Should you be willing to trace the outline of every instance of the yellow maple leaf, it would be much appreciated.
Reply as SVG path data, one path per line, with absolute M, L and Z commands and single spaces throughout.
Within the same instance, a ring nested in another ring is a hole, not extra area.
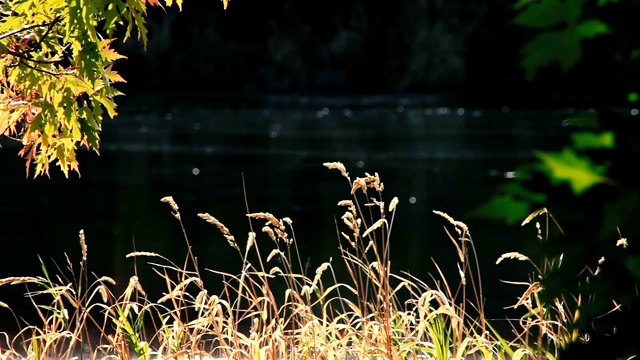
M 125 83 L 127 82 L 118 72 L 111 69 L 110 65 L 105 71 L 106 74 L 108 79 L 111 83 L 116 83 L 121 82 Z
M 119 59 L 126 58 L 128 58 L 127 57 L 118 53 L 114 50 L 110 48 L 110 44 L 116 39 L 107 39 L 100 41 L 100 51 L 102 55 L 106 58 L 111 61 L 115 61 Z

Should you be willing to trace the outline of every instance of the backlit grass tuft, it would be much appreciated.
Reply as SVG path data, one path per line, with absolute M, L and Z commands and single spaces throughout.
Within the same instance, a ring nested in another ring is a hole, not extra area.
M 494 331 L 484 314 L 484 298 L 473 240 L 466 225 L 442 212 L 433 212 L 449 221 L 447 229 L 459 272 L 448 279 L 436 264 L 438 274 L 430 284 L 405 273 L 393 273 L 390 261 L 392 228 L 398 200 L 383 198 L 384 185 L 377 173 L 351 179 L 342 163 L 325 163 L 326 168 L 338 170 L 348 182 L 350 197 L 336 204 L 344 211 L 337 227 L 339 260 L 331 259 L 308 271 L 300 258 L 292 220 L 264 212 L 247 214 L 252 230 L 245 235 L 232 234 L 224 224 L 208 213 L 197 215 L 213 226 L 238 254 L 239 273 L 228 273 L 202 267 L 185 236 L 188 256 L 178 265 L 160 254 L 144 251 L 133 252 L 126 256 L 146 262 L 167 287 L 160 298 L 150 298 L 136 275 L 132 275 L 123 293 L 114 294 L 115 281 L 109 277 L 94 277 L 87 268 L 87 257 L 92 254 L 80 232 L 81 260 L 77 266 L 66 256 L 66 268 L 53 274 L 42 264 L 42 276 L 1 278 L 0 285 L 28 285 L 27 293 L 40 320 L 38 324 L 20 323 L 21 331 L 15 336 L 2 337 L 0 358 L 63 359 L 267 359 L 554 359 L 562 347 L 581 336 L 570 326 L 578 314 L 570 309 L 581 302 L 557 298 L 553 304 L 542 304 L 537 295 L 544 288 L 532 275 L 521 298 L 514 299 L 515 307 L 526 307 L 526 315 L 512 322 L 513 332 L 504 337 Z M 537 276 L 557 264 L 549 260 L 539 267 L 523 254 L 508 252 L 497 260 L 532 262 Z M 220 293 L 210 294 L 203 280 L 203 271 L 215 274 L 225 286 Z M 167 203 L 180 226 L 182 222 L 178 205 L 170 196 L 161 200 Z M 345 281 L 338 281 L 334 261 L 340 261 L 346 269 Z

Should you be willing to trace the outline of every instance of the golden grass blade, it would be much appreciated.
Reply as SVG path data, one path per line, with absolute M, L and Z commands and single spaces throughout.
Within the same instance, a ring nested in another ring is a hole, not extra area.
M 529 350 L 525 348 L 522 348 L 515 351 L 512 357 L 512 360 L 518 360 L 522 359 L 526 357 L 527 359 L 530 355 L 530 357 L 535 357 L 535 354 Z

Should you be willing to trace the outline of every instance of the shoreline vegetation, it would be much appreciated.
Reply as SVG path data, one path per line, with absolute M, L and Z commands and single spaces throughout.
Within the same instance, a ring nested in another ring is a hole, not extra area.
M 322 164 L 329 169 L 336 170 L 348 181 L 351 196 L 336 205 L 345 212 L 335 223 L 340 259 L 329 259 L 314 269 L 307 269 L 299 255 L 293 221 L 287 217 L 279 218 L 267 212 L 247 213 L 250 231 L 246 237 L 236 238 L 225 225 L 206 212 L 197 215 L 215 227 L 230 246 L 237 250 L 242 268 L 237 275 L 204 267 L 193 252 L 176 202 L 169 196 L 160 200 L 169 205 L 182 230 L 187 248 L 187 255 L 183 263 L 176 263 L 161 254 L 137 250 L 126 256 L 136 260 L 136 270 L 122 294 L 114 293 L 115 281 L 107 276 L 96 276 L 87 267 L 88 250 L 83 230 L 79 234 L 81 260 L 78 265 L 65 254 L 66 264 L 54 274 L 42 263 L 42 276 L 0 278 L 0 285 L 27 286 L 26 296 L 30 299 L 40 320 L 38 324 L 26 324 L 14 313 L 21 330 L 14 336 L 0 332 L 0 359 L 203 359 L 207 358 L 250 359 L 556 359 L 565 347 L 585 337 L 574 324 L 579 316 L 579 305 L 587 299 L 576 293 L 545 303 L 539 294 L 545 290 L 541 280 L 547 271 L 559 268 L 562 259 L 546 259 L 539 263 L 518 252 L 506 252 L 495 262 L 512 261 L 526 262 L 533 269 L 529 278 L 515 284 L 523 287 L 523 293 L 513 304 L 522 316 L 509 320 L 511 332 L 501 334 L 484 315 L 485 300 L 475 246 L 467 225 L 442 212 L 433 211 L 448 222 L 446 229 L 456 261 L 457 274 L 447 274 L 434 262 L 437 272 L 428 283 L 405 272 L 395 273 L 390 266 L 391 237 L 398 198 L 383 199 L 384 185 L 378 173 L 352 179 L 341 162 Z M 137 273 L 138 261 L 145 261 L 167 286 L 158 299 L 146 293 Z M 535 224 L 538 238 L 542 240 L 552 214 L 541 208 L 525 219 L 521 225 Z M 210 294 L 204 281 L 204 274 L 220 278 L 224 290 L 217 294 Z M 338 266 L 346 268 L 346 281 L 339 281 L 335 271 Z M 586 276 L 598 276 L 598 263 Z

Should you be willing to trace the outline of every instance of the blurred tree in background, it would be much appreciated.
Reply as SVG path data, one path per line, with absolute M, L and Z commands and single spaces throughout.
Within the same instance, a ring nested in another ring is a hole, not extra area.
M 303 2 L 288 0 L 259 1 L 249 0 L 235 3 L 224 15 L 207 1 L 197 0 L 189 3 L 180 16 L 171 11 L 166 15 L 157 9 L 150 19 L 150 44 L 147 52 L 135 43 L 123 44 L 122 52 L 128 54 L 131 60 L 120 69 L 141 89 L 148 90 L 169 82 L 186 91 L 261 93 L 317 93 L 322 94 L 445 91 L 460 91 L 465 79 L 467 41 L 489 8 L 486 1 L 457 2 L 425 0 L 382 3 L 360 0 Z M 133 81 L 134 76 L 142 81 Z

